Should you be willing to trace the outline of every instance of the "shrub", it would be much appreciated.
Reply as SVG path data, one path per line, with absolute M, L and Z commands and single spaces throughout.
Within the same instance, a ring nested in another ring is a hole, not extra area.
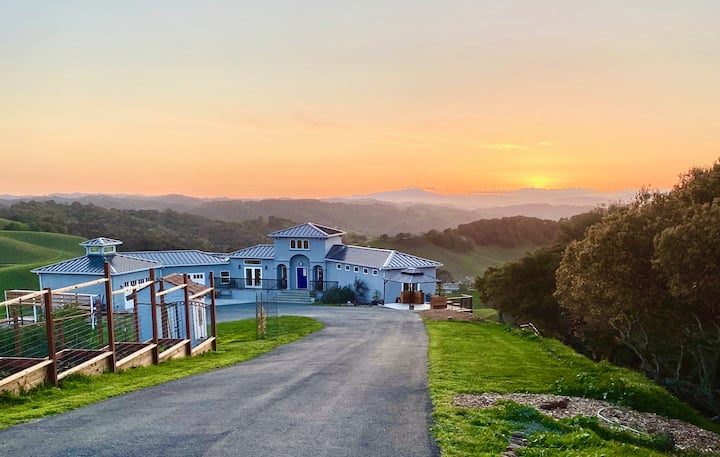
M 355 294 L 352 288 L 348 286 L 341 287 L 333 287 L 328 289 L 323 295 L 321 302 L 327 304 L 335 304 L 344 303 L 354 300 Z

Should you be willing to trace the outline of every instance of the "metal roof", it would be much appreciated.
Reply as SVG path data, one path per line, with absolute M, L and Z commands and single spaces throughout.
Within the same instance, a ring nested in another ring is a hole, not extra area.
M 443 265 L 442 263 L 393 250 L 390 256 L 383 267 L 386 269 L 397 269 L 415 267 L 413 268 L 430 267 L 438 267 Z
M 295 237 L 310 238 L 319 238 L 326 239 L 330 237 L 345 234 L 341 230 L 308 222 L 308 223 L 303 224 L 274 232 L 268 235 L 269 237 L 276 238 L 291 238 Z
M 168 251 L 147 251 L 121 252 L 125 255 L 140 259 L 152 261 L 162 264 L 164 266 L 190 266 L 213 265 L 227 264 L 227 257 L 224 258 L 197 250 L 170 250 Z
M 103 237 L 99 237 L 94 239 L 88 240 L 78 244 L 85 247 L 96 246 L 111 246 L 123 244 L 123 242 L 119 240 L 112 239 Z
M 85 256 L 30 270 L 34 273 L 53 273 L 76 274 L 103 275 L 105 260 L 110 264 L 110 270 L 111 274 L 120 274 L 146 270 L 162 266 L 159 263 L 127 256 L 121 254 L 117 254 L 112 256 Z
M 228 254 L 231 257 L 236 258 L 259 259 L 274 259 L 274 245 L 268 244 L 259 244 L 254 246 L 242 249 Z
M 393 282 L 408 283 L 413 284 L 434 283 L 441 282 L 436 277 L 430 276 L 415 268 L 406 268 L 389 277 L 384 278 L 387 280 Z
M 434 267 L 441 266 L 441 263 L 404 253 L 392 250 L 365 247 L 342 245 L 334 245 L 328 252 L 325 258 L 327 260 L 384 269 L 400 269 L 414 267 Z
M 387 260 L 390 255 L 391 251 L 382 249 L 343 245 L 338 244 L 331 247 L 325 258 L 327 260 L 342 262 L 356 265 L 367 266 L 377 268 L 381 268 Z

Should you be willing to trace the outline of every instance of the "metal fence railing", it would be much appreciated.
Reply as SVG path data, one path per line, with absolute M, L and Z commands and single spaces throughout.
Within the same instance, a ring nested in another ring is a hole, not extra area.
M 258 292 L 256 295 L 256 338 L 261 339 L 277 336 L 282 333 L 280 322 L 277 297 L 274 293 Z
M 211 287 L 190 283 L 186 274 L 181 284 L 163 292 L 163 278 L 156 282 L 152 270 L 150 287 L 147 283 L 142 287 L 150 290 L 151 303 L 137 303 L 137 288 L 132 291 L 132 308 L 126 308 L 129 304 L 113 310 L 111 297 L 118 294 L 128 295 L 126 290 L 110 291 L 109 270 L 106 264 L 105 278 L 63 288 L 55 292 L 50 289 L 39 291 L 12 291 L 14 296 L 0 303 L 0 391 L 7 390 L 17 392 L 24 383 L 15 381 L 16 375 L 21 376 L 34 364 L 48 367 L 49 382 L 55 384 L 65 375 L 79 368 L 93 374 L 121 367 L 117 362 L 135 352 L 144 354 L 153 349 L 152 363 L 159 363 L 161 347 L 174 346 L 176 351 L 171 357 L 190 355 L 216 349 L 215 302 L 212 285 L 215 278 L 210 274 Z M 105 299 L 101 301 L 96 296 L 64 292 L 105 283 Z M 185 300 L 164 303 L 167 294 L 175 290 L 184 291 Z
M 216 283 L 216 289 L 221 290 L 233 289 L 244 290 L 268 291 L 273 290 L 284 290 L 289 288 L 288 279 L 271 279 L 237 278 L 229 278 L 225 277 L 221 282 Z M 324 291 L 334 287 L 338 287 L 339 281 L 327 281 L 325 280 L 313 281 L 307 280 L 304 287 L 295 287 L 306 290 Z

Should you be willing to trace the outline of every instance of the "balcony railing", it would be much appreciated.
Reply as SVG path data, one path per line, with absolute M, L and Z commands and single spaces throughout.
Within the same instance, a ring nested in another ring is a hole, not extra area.
M 283 289 L 287 288 L 287 280 L 279 279 L 266 279 L 244 278 L 224 278 L 222 277 L 214 282 L 217 289 L 248 289 L 271 290 Z
M 339 285 L 338 281 L 328 281 L 322 280 L 324 281 L 309 281 L 309 289 L 317 291 L 324 291 L 334 287 L 338 287 Z
M 218 289 L 240 289 L 263 290 L 281 290 L 289 288 L 288 279 L 276 279 L 222 278 L 222 277 L 215 281 L 215 287 Z M 333 287 L 338 287 L 339 283 L 336 281 L 308 281 L 308 286 L 305 290 L 324 291 Z

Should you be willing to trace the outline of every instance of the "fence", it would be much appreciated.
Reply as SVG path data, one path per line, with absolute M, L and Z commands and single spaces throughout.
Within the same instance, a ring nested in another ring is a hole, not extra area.
M 240 290 L 262 290 L 266 291 L 275 290 L 283 290 L 288 289 L 288 279 L 268 279 L 246 278 L 231 278 L 225 277 L 219 282 L 217 282 L 215 286 L 217 290 L 237 289 Z M 338 287 L 339 281 L 329 281 L 321 280 L 319 281 L 307 281 L 307 285 L 304 289 L 319 291 L 324 291 L 334 287 Z
M 61 378 L 76 372 L 94 374 L 164 361 L 168 359 L 193 355 L 216 349 L 215 303 L 212 284 L 215 279 L 210 275 L 211 287 L 189 294 L 190 282 L 185 274 L 181 285 L 162 291 L 162 278 L 157 282 L 151 269 L 151 282 L 132 289 L 134 308 L 129 310 L 113 311 L 112 295 L 127 294 L 128 290 L 111 291 L 109 270 L 106 265 L 104 278 L 55 290 L 47 289 L 38 292 L 22 291 L 10 291 L 4 302 L 0 302 L 0 330 L 0 391 L 20 392 L 46 381 L 56 385 Z M 100 303 L 96 296 L 65 292 L 105 283 L 105 303 Z M 164 303 L 164 296 L 175 290 L 184 290 L 184 300 Z M 147 287 L 150 291 L 150 303 L 137 303 L 138 292 Z M 210 296 L 210 304 L 205 303 L 205 296 Z M 156 284 L 160 284 L 160 292 L 156 291 Z
M 275 294 L 259 292 L 256 295 L 256 337 L 259 339 L 276 336 L 282 333 L 281 330 L 278 308 L 277 298 Z

